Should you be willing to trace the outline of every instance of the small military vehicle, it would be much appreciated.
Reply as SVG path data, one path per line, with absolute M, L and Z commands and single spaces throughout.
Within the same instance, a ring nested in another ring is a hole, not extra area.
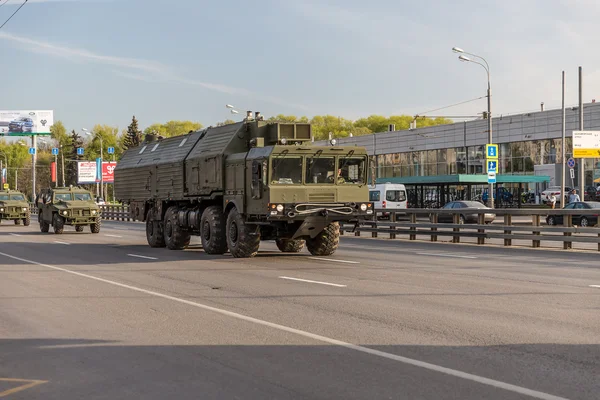
M 42 190 L 40 194 L 36 197 L 35 204 L 38 209 L 38 218 L 41 232 L 47 233 L 51 225 L 55 234 L 62 234 L 65 225 L 74 226 L 77 232 L 82 232 L 87 225 L 92 233 L 99 233 L 101 225 L 101 210 L 95 202 L 93 196 L 89 191 L 82 188 L 69 186 L 71 187 L 67 187 L 51 188 Z
M 211 127 L 164 139 L 149 134 L 140 145 L 127 150 L 115 168 L 115 197 L 129 207 L 132 220 L 145 221 L 147 241 L 150 246 L 181 250 L 189 246 L 191 235 L 200 236 L 204 252 L 210 254 L 223 254 L 228 251 L 236 258 L 252 257 L 257 254 L 261 240 L 274 240 L 281 252 L 300 252 L 305 246 L 312 255 L 329 256 L 338 249 L 341 222 L 356 223 L 373 215 L 373 203 L 369 201 L 368 171 L 369 159 L 365 148 L 354 146 L 337 146 L 334 140 L 327 146 L 314 146 L 311 125 L 304 123 L 281 123 L 264 121 L 257 112 L 255 119 L 250 111 L 244 121 L 216 127 Z
M 30 211 L 29 204 L 24 194 L 18 191 L 10 190 L 0 190 L 0 220 L 13 220 L 16 225 L 23 223 L 26 227 L 30 225 Z

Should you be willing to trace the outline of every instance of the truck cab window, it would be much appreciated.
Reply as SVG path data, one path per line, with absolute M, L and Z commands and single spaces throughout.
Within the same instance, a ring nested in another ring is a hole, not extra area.
M 273 160 L 271 183 L 274 184 L 302 184 L 302 175 L 303 165 L 301 157 L 297 157 L 285 156 L 285 158 L 279 158 L 275 157 Z
M 339 176 L 343 179 L 338 179 L 338 184 L 357 184 L 361 185 L 366 183 L 366 157 L 339 157 L 339 163 L 338 169 L 339 171 Z
M 307 157 L 306 172 L 306 184 L 334 184 L 334 178 L 339 175 L 336 171 L 334 157 L 321 157 L 317 155 L 313 157 Z

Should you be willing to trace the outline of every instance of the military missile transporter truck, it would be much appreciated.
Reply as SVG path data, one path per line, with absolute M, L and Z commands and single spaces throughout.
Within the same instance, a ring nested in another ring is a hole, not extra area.
M 0 190 L 0 220 L 13 220 L 16 225 L 23 223 L 26 227 L 30 225 L 30 211 L 29 204 L 24 194 L 18 191 L 10 190 Z
M 275 240 L 281 252 L 300 252 L 305 246 L 312 255 L 323 256 L 334 254 L 339 244 L 340 222 L 359 222 L 373 215 L 373 203 L 369 202 L 368 183 L 368 157 L 365 148 L 352 146 L 320 146 L 313 145 L 311 125 L 303 123 L 276 123 L 264 121 L 259 117 L 232 124 L 192 131 L 185 135 L 163 139 L 147 134 L 143 143 L 126 151 L 115 169 L 115 198 L 129 206 L 132 219 L 146 222 L 147 241 L 150 246 L 181 250 L 189 245 L 191 235 L 199 235 L 205 252 L 209 254 L 223 254 L 228 251 L 236 258 L 252 257 L 257 254 L 261 240 Z

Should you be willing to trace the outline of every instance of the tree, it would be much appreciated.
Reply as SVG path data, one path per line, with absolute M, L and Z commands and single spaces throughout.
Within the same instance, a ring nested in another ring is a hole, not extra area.
M 69 155 L 69 161 L 65 160 L 66 165 L 65 168 L 65 183 L 68 187 L 68 185 L 77 185 L 77 178 L 78 172 L 77 161 L 83 159 L 83 156 L 77 154 L 77 148 L 83 147 L 83 140 L 73 129 L 70 136 L 70 141 L 68 149 L 65 150 L 65 155 Z
M 230 119 L 226 119 L 226 120 L 222 122 L 218 122 L 216 125 L 217 127 L 219 126 L 223 126 L 233 124 L 235 123 L 235 121 Z
M 56 121 L 50 129 L 51 134 L 51 138 L 55 140 L 59 147 L 68 145 L 70 141 L 70 138 L 65 127 L 61 121 Z
M 95 125 L 91 132 L 93 136 L 91 141 L 86 148 L 86 152 L 87 158 L 93 160 L 97 158 L 102 154 L 104 160 L 109 160 L 110 157 L 107 152 L 108 147 L 115 147 L 115 152 L 114 156 L 116 157 L 120 156 L 120 150 L 118 145 L 118 141 L 119 132 L 118 128 L 106 125 Z M 102 153 L 100 150 L 102 144 Z
M 279 114 L 279 115 L 268 118 L 267 121 L 272 122 L 278 122 L 299 123 L 308 123 L 309 119 L 305 116 L 299 118 L 293 115 L 290 115 L 286 116 L 282 114 Z
M 353 131 L 354 127 L 352 121 L 344 118 L 330 115 L 326 115 L 324 116 L 316 116 L 312 118 L 310 122 L 312 125 L 313 135 L 316 140 L 323 140 L 328 139 L 330 131 L 333 137 L 337 138 L 346 137 Z
M 204 126 L 198 122 L 186 121 L 177 121 L 173 120 L 163 124 L 153 124 L 146 128 L 144 131 L 145 134 L 155 133 L 164 137 L 169 137 L 183 135 L 188 133 L 191 131 L 195 131 L 200 129 Z
M 128 126 L 126 134 L 119 147 L 122 147 L 123 150 L 127 150 L 131 147 L 137 147 L 142 141 L 142 137 L 143 133 L 140 129 L 139 131 L 138 122 L 134 115 L 131 124 Z

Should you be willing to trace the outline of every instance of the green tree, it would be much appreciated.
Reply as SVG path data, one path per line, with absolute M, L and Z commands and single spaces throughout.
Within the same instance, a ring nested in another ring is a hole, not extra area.
M 268 118 L 267 121 L 272 122 L 277 122 L 298 123 L 308 123 L 309 119 L 305 116 L 299 118 L 293 115 L 288 115 L 288 116 L 281 114 L 279 114 L 279 115 Z
M 313 135 L 316 140 L 323 140 L 328 139 L 330 131 L 332 133 L 332 137 L 337 138 L 346 137 L 353 132 L 354 128 L 352 121 L 344 118 L 330 115 L 323 116 L 315 116 L 309 121 L 312 125 Z
M 50 129 L 51 134 L 51 138 L 55 140 L 59 147 L 68 145 L 70 141 L 70 138 L 65 127 L 61 121 L 56 121 Z
M 177 121 L 173 120 L 163 124 L 156 123 L 151 125 L 144 130 L 145 135 L 153 132 L 164 137 L 170 137 L 182 135 L 186 134 L 190 131 L 195 131 L 200 129 L 204 126 L 198 122 L 186 121 Z
M 236 123 L 235 122 L 235 121 L 230 119 L 226 119 L 226 120 L 222 122 L 218 122 L 216 125 L 217 127 L 220 126 L 228 125 Z
M 65 156 L 69 155 L 68 156 L 68 161 L 64 160 L 67 165 L 65 167 L 65 183 L 67 186 L 72 185 L 77 185 L 77 178 L 78 170 L 76 161 L 83 160 L 84 156 L 77 154 L 77 148 L 83 147 L 84 145 L 82 138 L 77 134 L 75 130 L 72 130 L 70 137 L 70 142 L 68 147 L 65 152 Z
M 133 116 L 131 124 L 128 126 L 126 134 L 125 134 L 120 146 L 123 150 L 127 150 L 131 147 L 137 147 L 141 142 L 143 133 L 139 128 L 137 119 Z
M 104 161 L 108 161 L 113 157 L 107 153 L 108 147 L 115 147 L 115 157 L 120 157 L 120 149 L 117 145 L 119 141 L 119 128 L 106 125 L 95 125 L 91 132 L 92 136 L 92 139 L 86 148 L 86 158 L 90 160 L 94 160 L 102 155 Z M 102 153 L 100 150 L 102 144 Z

